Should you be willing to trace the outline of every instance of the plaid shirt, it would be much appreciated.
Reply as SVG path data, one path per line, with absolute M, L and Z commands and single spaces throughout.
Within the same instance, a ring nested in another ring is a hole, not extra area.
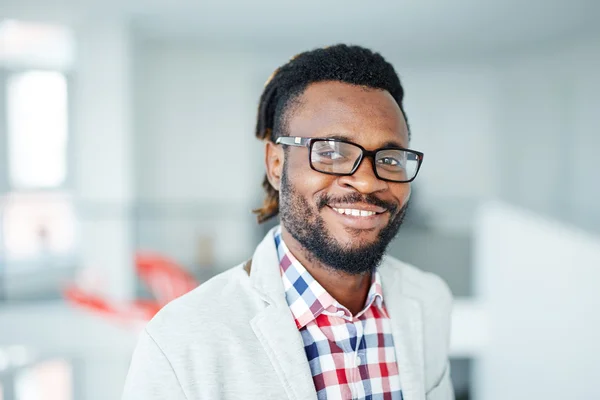
M 280 263 L 280 268 L 288 305 L 302 336 L 306 353 L 319 399 L 373 399 L 403 399 L 390 321 L 384 304 L 379 273 L 374 274 L 364 309 L 353 317 L 349 310 L 333 298 L 310 274 L 291 253 L 281 238 L 281 232 L 278 228 L 274 236 Z

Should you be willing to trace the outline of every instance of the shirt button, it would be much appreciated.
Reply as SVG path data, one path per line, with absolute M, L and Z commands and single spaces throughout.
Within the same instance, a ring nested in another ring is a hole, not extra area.
M 360 356 L 357 356 L 355 362 L 356 360 L 356 366 L 360 366 L 361 364 L 361 360 Z

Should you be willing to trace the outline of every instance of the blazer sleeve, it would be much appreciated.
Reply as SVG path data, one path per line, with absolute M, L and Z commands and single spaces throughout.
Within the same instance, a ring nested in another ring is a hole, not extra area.
M 166 356 L 158 345 L 145 329 L 141 335 L 133 354 L 122 397 L 122 400 L 137 400 L 141 399 L 148 400 L 188 400 L 171 364 Z

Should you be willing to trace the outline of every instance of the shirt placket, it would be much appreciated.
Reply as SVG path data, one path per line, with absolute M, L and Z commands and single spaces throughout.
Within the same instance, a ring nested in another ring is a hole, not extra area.
M 353 318 L 352 320 L 356 333 L 356 346 L 353 350 L 351 356 L 350 365 L 352 365 L 352 374 L 353 376 L 351 385 L 353 398 L 360 398 L 365 396 L 364 390 L 364 386 L 361 378 L 359 368 L 366 360 L 362 359 L 359 352 L 360 344 L 363 338 L 364 332 L 362 321 L 359 319 Z

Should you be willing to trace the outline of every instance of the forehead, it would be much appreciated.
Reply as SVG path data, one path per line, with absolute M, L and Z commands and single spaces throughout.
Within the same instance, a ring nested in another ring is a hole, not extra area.
M 339 82 L 332 82 L 328 81 L 310 84 L 300 97 L 297 105 L 293 107 L 287 119 L 289 134 L 293 136 L 316 137 L 342 136 L 367 148 L 376 148 L 388 143 L 393 143 L 404 147 L 408 147 L 408 131 L 405 119 L 399 106 L 389 92 L 381 90 Z

